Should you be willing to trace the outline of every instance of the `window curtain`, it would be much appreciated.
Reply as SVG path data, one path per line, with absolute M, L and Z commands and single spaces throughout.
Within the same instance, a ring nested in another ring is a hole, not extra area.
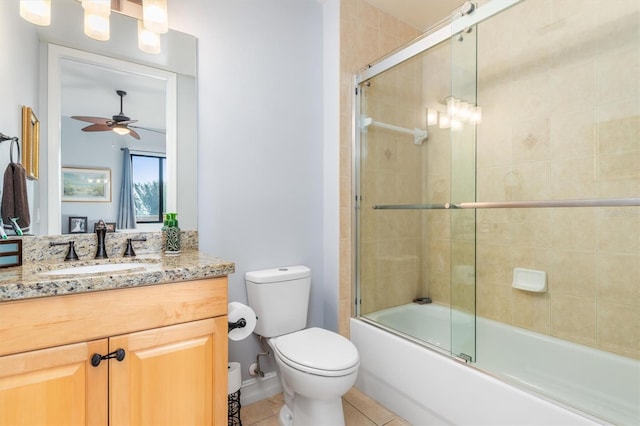
M 129 148 L 123 148 L 123 168 L 122 181 L 120 195 L 120 202 L 118 214 L 117 225 L 119 229 L 136 229 L 135 206 L 133 188 L 132 165 L 131 157 Z

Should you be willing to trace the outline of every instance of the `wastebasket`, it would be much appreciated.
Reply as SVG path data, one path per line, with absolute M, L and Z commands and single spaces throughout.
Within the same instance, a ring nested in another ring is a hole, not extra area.
M 228 426 L 241 426 L 242 424 L 240 416 L 241 404 L 240 400 L 241 392 L 240 388 L 241 386 L 241 368 L 240 363 L 234 362 L 228 363 Z

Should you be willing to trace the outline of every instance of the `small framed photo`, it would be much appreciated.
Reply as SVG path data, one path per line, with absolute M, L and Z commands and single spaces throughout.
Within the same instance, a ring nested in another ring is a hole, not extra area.
M 69 217 L 69 233 L 73 234 L 82 233 L 87 233 L 87 217 Z
M 105 222 L 105 224 L 107 228 L 107 232 L 115 232 L 117 228 L 116 223 L 117 222 Z M 95 232 L 97 225 L 98 222 L 94 223 L 94 232 Z

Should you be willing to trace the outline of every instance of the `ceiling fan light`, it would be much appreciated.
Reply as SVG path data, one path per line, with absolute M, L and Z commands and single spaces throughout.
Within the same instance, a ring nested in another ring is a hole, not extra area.
M 82 5 L 84 9 L 84 33 L 91 38 L 100 41 L 107 41 L 110 37 L 110 22 L 109 18 L 111 11 L 111 4 L 110 0 L 82 0 Z
M 34 24 L 42 26 L 49 26 L 51 19 L 51 0 L 20 0 L 20 9 L 19 13 L 22 18 Z
M 121 136 L 127 135 L 130 133 L 130 129 L 125 125 L 118 124 L 114 126 L 112 130 L 119 135 L 123 135 Z
M 141 51 L 151 54 L 161 54 L 161 44 L 160 35 L 146 28 L 141 21 L 138 21 L 138 46 Z
M 143 19 L 145 28 L 158 34 L 165 34 L 168 30 L 167 0 L 143 0 Z

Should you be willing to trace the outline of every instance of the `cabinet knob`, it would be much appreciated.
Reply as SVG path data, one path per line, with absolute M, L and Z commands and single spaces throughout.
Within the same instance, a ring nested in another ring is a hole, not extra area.
M 101 355 L 97 353 L 94 353 L 91 358 L 91 365 L 95 367 L 99 366 L 102 360 L 110 359 L 115 358 L 118 362 L 124 360 L 126 354 L 124 349 L 120 348 L 106 355 Z

